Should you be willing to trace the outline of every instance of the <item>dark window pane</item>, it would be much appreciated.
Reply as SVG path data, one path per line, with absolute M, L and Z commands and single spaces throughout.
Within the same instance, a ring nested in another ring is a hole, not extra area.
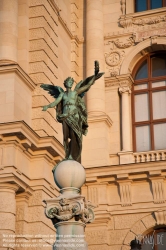
M 135 10 L 137 12 L 147 10 L 147 0 L 135 0 L 136 7 Z
M 135 80 L 136 78 L 136 80 L 146 78 L 148 77 L 147 62 L 148 61 L 144 61 L 141 66 L 138 70 L 136 74 Z
M 159 57 L 159 56 L 157 57 L 153 57 L 152 60 L 152 77 L 161 76 L 166 75 L 166 59 L 163 57 Z
M 160 8 L 162 7 L 162 0 L 151 0 L 151 9 Z

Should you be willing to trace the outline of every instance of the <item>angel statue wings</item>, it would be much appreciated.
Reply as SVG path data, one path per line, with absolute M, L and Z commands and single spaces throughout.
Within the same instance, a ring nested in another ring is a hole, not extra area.
M 69 77 L 64 81 L 64 85 L 67 91 L 64 91 L 61 87 L 45 84 L 40 85 L 44 90 L 48 91 L 50 95 L 54 97 L 56 100 L 48 105 L 43 107 L 43 111 L 45 111 L 49 108 L 52 108 L 56 106 L 56 118 L 58 122 L 62 123 L 63 131 L 63 141 L 65 152 L 65 159 L 69 159 L 74 160 L 80 162 L 80 158 L 82 149 L 82 135 L 86 135 L 88 126 L 87 119 L 87 112 L 83 97 L 85 94 L 95 82 L 95 81 L 101 77 L 105 73 L 99 73 L 99 65 L 98 61 L 95 61 L 95 70 L 94 75 L 87 78 L 83 81 L 80 81 L 75 87 L 73 91 L 72 88 L 74 82 L 73 78 Z

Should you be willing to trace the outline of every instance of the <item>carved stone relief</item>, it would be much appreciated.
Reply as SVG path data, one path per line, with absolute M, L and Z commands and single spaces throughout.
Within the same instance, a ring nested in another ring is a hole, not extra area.
M 120 181 L 119 185 L 120 195 L 121 201 L 121 205 L 124 206 L 130 206 L 132 205 L 131 196 L 131 182 L 121 183 Z
M 109 71 L 111 76 L 117 76 L 119 73 L 121 63 L 124 57 L 125 53 L 124 51 L 112 50 L 114 51 L 108 52 L 110 53 L 105 53 L 105 60 L 107 65 L 108 71 Z
M 126 0 L 121 0 L 120 4 L 121 2 L 121 6 L 122 14 L 125 15 L 126 13 Z
M 153 179 L 151 180 L 152 184 L 152 188 L 153 194 L 154 203 L 165 203 L 165 195 L 164 184 L 164 180 L 162 179 Z

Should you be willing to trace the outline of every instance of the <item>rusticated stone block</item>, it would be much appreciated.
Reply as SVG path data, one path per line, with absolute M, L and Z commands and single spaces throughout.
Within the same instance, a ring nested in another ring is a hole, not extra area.
M 87 231 L 86 234 L 86 240 L 88 243 L 89 244 L 103 244 L 108 242 L 108 240 L 107 231 L 105 230 L 93 230 L 91 231 Z
M 125 215 L 124 213 L 124 215 L 114 216 L 115 225 L 115 229 L 121 229 L 130 228 L 138 221 L 143 217 L 146 215 L 147 215 L 147 213 L 145 214 L 129 214 Z
M 128 231 L 129 230 L 111 230 L 113 231 L 109 231 L 109 244 L 111 245 L 118 244 L 122 244 Z

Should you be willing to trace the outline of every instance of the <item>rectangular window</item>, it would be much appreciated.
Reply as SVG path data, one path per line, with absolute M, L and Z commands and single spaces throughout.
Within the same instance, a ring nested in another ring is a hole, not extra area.
M 136 12 L 139 12 L 147 10 L 147 0 L 136 0 L 135 3 L 135 8 Z
M 154 146 L 155 150 L 157 150 L 161 149 L 166 148 L 166 123 L 162 123 L 158 124 L 154 124 L 154 140 L 155 144 Z
M 148 95 L 146 92 L 145 94 L 141 94 L 135 95 L 135 120 L 136 122 L 147 121 L 149 120 L 149 106 Z
M 136 151 L 149 151 L 150 149 L 151 142 L 150 141 L 150 129 L 149 125 L 145 126 L 142 126 L 136 127 Z
M 156 91 L 158 92 L 153 92 L 152 95 L 153 113 L 153 119 L 164 119 L 166 116 L 166 91 Z
M 135 12 L 139 12 L 148 10 L 153 9 L 162 8 L 160 7 L 165 7 L 166 5 L 166 0 L 135 0 Z

